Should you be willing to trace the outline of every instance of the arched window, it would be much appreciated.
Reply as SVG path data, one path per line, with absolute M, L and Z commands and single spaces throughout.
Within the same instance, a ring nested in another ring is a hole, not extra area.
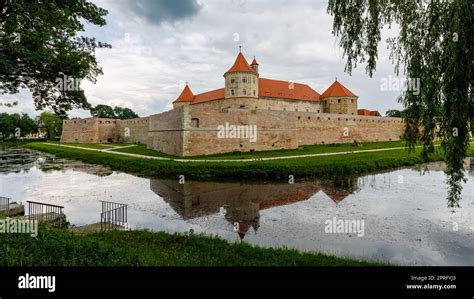
M 199 128 L 199 119 L 197 118 L 192 118 L 191 121 L 191 127 L 198 128 Z

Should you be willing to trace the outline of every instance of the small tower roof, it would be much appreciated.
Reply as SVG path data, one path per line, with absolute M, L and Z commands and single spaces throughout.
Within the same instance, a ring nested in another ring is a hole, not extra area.
M 257 61 L 256 60 L 255 55 L 254 58 L 251 64 L 252 65 L 259 65 Z
M 357 96 L 344 86 L 336 80 L 328 89 L 321 94 L 321 98 L 334 97 L 357 97 Z
M 181 94 L 179 96 L 175 101 L 176 102 L 192 102 L 194 98 L 194 96 L 192 92 L 187 83 L 183 90 Z
M 255 72 L 248 63 L 244 56 L 240 51 L 233 65 L 226 73 L 237 72 L 244 72 L 255 73 Z

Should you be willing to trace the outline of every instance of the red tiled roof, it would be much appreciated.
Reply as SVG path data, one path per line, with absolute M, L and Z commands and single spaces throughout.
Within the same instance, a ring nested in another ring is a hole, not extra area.
M 258 65 L 258 64 L 255 57 L 254 58 L 251 64 L 252 65 Z
M 194 101 L 193 99 L 192 104 L 196 104 L 208 101 L 216 100 L 225 98 L 225 88 L 221 88 L 219 89 L 213 90 L 203 93 L 199 94 L 194 96 Z
M 187 83 L 186 85 L 179 97 L 174 101 L 177 102 L 192 102 L 194 98 L 194 96 Z
M 279 98 L 299 100 L 318 101 L 320 97 L 319 93 L 318 93 L 306 84 L 294 83 L 290 86 L 291 83 L 287 81 L 271 80 L 272 79 L 259 78 L 259 97 L 264 97 Z M 222 88 L 195 95 L 192 104 L 196 104 L 209 101 L 221 99 L 225 99 L 225 88 Z
M 240 52 L 237 57 L 234 64 L 226 73 L 235 72 L 248 72 L 253 73 L 255 72 L 251 66 L 250 66 L 245 58 L 241 52 Z
M 297 190 L 294 194 L 288 195 L 281 198 L 274 198 L 265 200 L 259 203 L 259 208 L 261 210 L 271 208 L 279 206 L 287 205 L 307 200 L 312 196 L 320 191 L 320 188 L 311 186 L 310 188 L 304 186 L 302 190 Z
M 328 89 L 321 94 L 321 98 L 332 97 L 358 97 L 348 89 L 342 85 L 342 84 L 337 81 L 335 81 Z
M 380 113 L 377 111 L 372 111 L 365 109 L 358 109 L 358 115 L 369 116 L 380 116 Z
M 320 98 L 320 94 L 314 90 L 309 86 L 305 84 L 283 81 L 260 78 L 259 81 L 259 97 L 268 97 L 301 100 L 318 101 Z

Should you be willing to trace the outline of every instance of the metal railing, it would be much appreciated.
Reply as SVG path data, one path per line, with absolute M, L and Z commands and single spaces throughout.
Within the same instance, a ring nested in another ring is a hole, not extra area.
M 10 207 L 10 198 L 2 197 L 0 197 L 0 213 L 4 213 L 6 217 L 7 216 L 9 215 Z
M 128 219 L 128 205 L 119 203 L 104 201 L 99 201 L 102 203 L 101 224 L 101 230 L 106 230 L 115 229 L 126 226 Z
M 65 224 L 65 216 L 63 211 L 64 207 L 60 206 L 43 203 L 31 201 L 27 201 L 28 205 L 28 220 L 35 220 L 41 223 L 44 223 L 52 226 L 59 227 Z

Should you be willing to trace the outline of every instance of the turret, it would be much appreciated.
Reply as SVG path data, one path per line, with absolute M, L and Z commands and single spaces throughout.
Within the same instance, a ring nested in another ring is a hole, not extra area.
M 188 105 L 191 104 L 194 98 L 194 96 L 191 90 L 188 85 L 188 83 L 187 82 L 182 92 L 178 97 L 173 103 L 173 108 L 176 108 L 184 105 Z
M 323 102 L 324 112 L 327 113 L 339 114 L 354 115 L 358 115 L 357 101 L 358 97 L 348 89 L 340 83 L 336 80 L 327 90 L 322 93 L 320 98 Z
M 257 71 L 252 67 L 248 63 L 243 54 L 239 52 L 234 64 L 224 75 L 225 81 L 225 98 L 243 97 L 252 98 L 258 98 L 258 81 L 259 75 Z
M 251 65 L 252 68 L 258 75 L 259 71 L 259 65 L 256 60 L 255 55 Z

